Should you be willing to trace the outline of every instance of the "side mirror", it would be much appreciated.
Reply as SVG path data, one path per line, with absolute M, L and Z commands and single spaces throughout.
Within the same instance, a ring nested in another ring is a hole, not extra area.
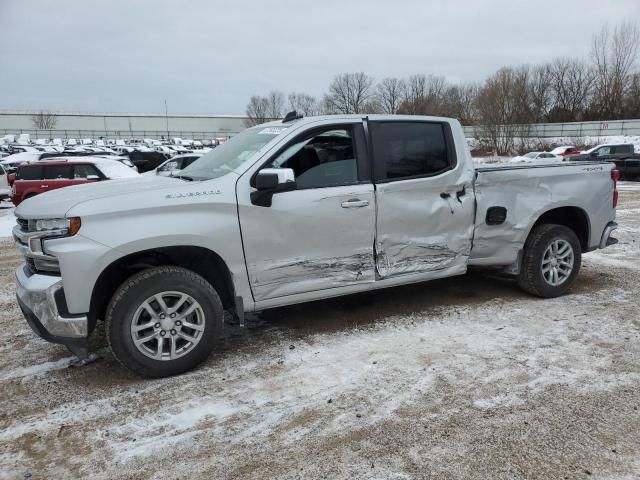
M 85 178 L 89 181 L 99 181 L 102 179 L 97 175 L 89 175 Z
M 293 169 L 287 168 L 277 169 L 279 168 L 266 168 L 258 172 L 255 179 L 255 187 L 257 191 L 251 193 L 251 200 L 254 205 L 266 207 L 271 207 L 273 194 L 278 193 L 295 190 L 296 189 L 295 174 Z

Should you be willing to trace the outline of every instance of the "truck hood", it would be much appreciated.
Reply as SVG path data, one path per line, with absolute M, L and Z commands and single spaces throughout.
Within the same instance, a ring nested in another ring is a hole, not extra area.
M 87 201 L 135 193 L 139 193 L 182 186 L 188 182 L 176 178 L 157 176 L 140 176 L 131 178 L 126 178 L 66 187 L 41 194 L 24 201 L 16 208 L 15 215 L 27 218 L 59 218 L 64 216 L 70 209 L 79 204 Z

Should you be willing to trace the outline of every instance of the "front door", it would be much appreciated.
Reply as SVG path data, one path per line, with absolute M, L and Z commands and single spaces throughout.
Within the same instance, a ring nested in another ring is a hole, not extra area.
M 293 139 L 264 164 L 261 168 L 291 168 L 295 171 L 297 190 L 274 194 L 270 208 L 251 204 L 246 195 L 238 193 L 240 223 L 250 284 L 256 301 L 374 281 L 375 277 L 373 254 L 375 211 L 374 189 L 368 174 L 368 166 L 362 124 L 334 125 L 309 131 Z
M 381 279 L 402 275 L 421 274 L 426 278 L 465 273 L 471 247 L 475 210 L 472 181 L 474 173 L 464 162 L 462 158 L 456 159 L 456 147 L 461 153 L 466 147 L 462 144 L 454 146 L 454 138 L 449 124 L 445 122 L 403 121 L 369 122 L 373 148 L 377 209 L 376 236 L 376 266 Z M 458 143 L 465 142 L 463 137 Z

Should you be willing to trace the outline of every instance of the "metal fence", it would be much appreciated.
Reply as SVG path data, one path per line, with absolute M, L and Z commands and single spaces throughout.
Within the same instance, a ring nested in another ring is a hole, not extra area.
M 168 131 L 112 130 L 68 130 L 0 129 L 0 137 L 9 134 L 29 134 L 32 138 L 51 139 L 56 138 L 65 139 L 127 139 L 134 138 L 139 139 L 148 138 L 161 140 L 176 137 L 185 139 L 202 140 L 217 138 L 227 138 L 235 135 L 238 131 L 195 131 L 173 130 Z M 635 136 L 640 136 L 640 119 L 622 120 L 583 122 L 527 124 L 518 125 L 514 128 L 496 129 L 513 132 L 517 132 L 518 137 L 531 138 L 573 137 L 626 135 Z M 466 137 L 482 138 L 487 137 L 487 126 L 476 125 L 464 127 Z
M 58 129 L 50 130 L 24 129 L 0 129 L 0 138 L 6 135 L 12 135 L 29 134 L 31 139 L 50 139 L 59 138 L 64 140 L 73 139 L 139 139 L 143 139 L 147 138 L 160 140 L 165 139 L 176 138 L 199 140 L 210 140 L 214 138 L 228 138 L 238 133 L 237 131 L 232 131 L 228 130 L 222 131 L 156 131 L 124 130 L 120 131 L 112 130 L 62 130 Z
M 599 137 L 606 136 L 628 135 L 629 136 L 640 136 L 640 120 L 632 120 L 597 121 L 585 122 L 555 123 L 526 124 L 518 125 L 507 128 L 501 128 L 491 129 L 498 132 L 499 137 L 501 131 L 513 133 L 514 131 L 518 137 L 531 138 L 578 137 L 595 136 Z M 472 138 L 483 138 L 488 136 L 486 131 L 490 130 L 485 126 L 464 126 L 465 136 Z

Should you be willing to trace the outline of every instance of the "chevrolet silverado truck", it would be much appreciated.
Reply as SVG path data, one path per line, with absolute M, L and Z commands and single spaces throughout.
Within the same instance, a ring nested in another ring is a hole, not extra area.
M 115 357 L 126 367 L 143 376 L 158 377 L 179 374 L 201 363 L 214 348 L 223 330 L 225 310 L 242 324 L 245 313 L 298 303 L 464 274 L 471 267 L 481 267 L 512 276 L 525 291 L 542 298 L 563 295 L 577 279 L 582 254 L 614 243 L 617 172 L 610 163 L 588 162 L 474 167 L 461 125 L 453 119 L 415 116 L 331 116 L 303 118 L 292 112 L 285 119 L 249 128 L 194 162 L 175 177 L 147 176 L 69 187 L 26 200 L 16 210 L 15 241 L 26 262 L 16 270 L 17 300 L 29 325 L 44 339 L 63 344 L 80 357 L 88 356 L 88 339 L 98 321 L 104 321 L 107 339 Z

